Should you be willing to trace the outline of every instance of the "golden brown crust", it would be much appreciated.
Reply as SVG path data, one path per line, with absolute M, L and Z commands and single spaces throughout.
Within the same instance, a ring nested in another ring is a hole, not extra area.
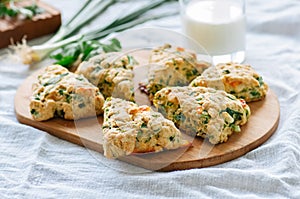
M 145 86 L 149 95 L 150 101 L 152 101 L 154 94 L 161 89 L 167 86 L 184 86 L 188 85 L 191 81 L 203 72 L 210 65 L 207 63 L 198 61 L 195 53 L 180 47 L 175 48 L 168 44 L 159 47 L 151 52 L 150 58 L 149 62 L 151 65 L 148 75 L 148 82 Z
M 244 100 L 240 100 L 229 94 L 223 91 L 202 87 L 166 87 L 155 94 L 153 103 L 157 107 L 159 111 L 163 113 L 165 117 L 173 121 L 177 126 L 179 128 L 188 134 L 200 136 L 204 138 L 208 138 L 211 143 L 214 144 L 226 142 L 229 136 L 234 132 L 240 132 L 240 126 L 246 123 L 250 115 L 250 109 Z
M 120 53 L 103 53 L 81 63 L 76 71 L 77 74 L 81 74 L 87 78 L 92 84 L 98 87 L 105 98 L 113 96 L 114 97 L 120 98 L 132 101 L 134 101 L 134 85 L 133 81 L 134 75 L 133 70 L 133 66 L 135 63 L 133 56 L 124 56 Z
M 76 119 L 99 115 L 102 111 L 102 107 L 104 103 L 104 99 L 98 88 L 91 84 L 83 76 L 72 73 L 62 66 L 56 65 L 51 65 L 46 68 L 44 73 L 38 76 L 38 81 L 33 87 L 33 92 L 30 103 L 30 108 L 33 118 L 38 121 L 42 121 L 50 119 L 56 116 L 56 115 L 65 119 L 71 120 Z
M 139 106 L 131 102 L 116 98 L 108 98 L 104 105 L 104 121 L 103 125 L 104 145 L 104 155 L 109 158 L 116 158 L 120 156 L 128 155 L 134 153 L 139 153 L 158 152 L 167 149 L 174 149 L 189 145 L 189 142 L 185 140 L 181 137 L 181 132 L 175 127 L 174 123 L 166 119 L 159 113 L 154 111 L 148 106 Z
M 190 85 L 193 86 L 198 86 L 209 87 L 221 90 L 225 90 L 226 92 L 234 95 L 238 98 L 243 98 L 247 102 L 255 101 L 263 99 L 266 95 L 268 89 L 268 85 L 264 82 L 261 76 L 256 72 L 254 70 L 250 65 L 233 63 L 227 63 L 225 64 L 219 64 L 215 67 L 212 67 L 206 70 L 203 74 L 192 81 Z

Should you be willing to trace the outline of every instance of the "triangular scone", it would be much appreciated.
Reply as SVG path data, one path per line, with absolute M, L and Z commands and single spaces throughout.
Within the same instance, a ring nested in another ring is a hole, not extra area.
M 228 63 L 224 64 L 219 64 L 206 70 L 203 74 L 192 81 L 190 85 L 193 86 L 199 86 L 208 87 L 221 90 L 225 90 L 226 92 L 234 95 L 238 98 L 243 98 L 247 102 L 255 101 L 263 99 L 266 95 L 268 89 L 268 85 L 264 82 L 261 76 L 249 65 L 240 64 L 234 63 Z
M 38 121 L 43 121 L 52 118 L 56 115 L 65 119 L 72 120 L 98 115 L 102 112 L 102 107 L 104 103 L 104 98 L 97 87 L 93 85 L 84 77 L 70 72 L 65 68 L 59 65 L 52 65 L 47 67 L 43 73 L 38 76 L 38 82 L 33 87 L 33 92 L 30 103 L 30 111 L 34 119 Z
M 154 94 L 161 89 L 168 86 L 184 86 L 188 85 L 191 81 L 202 73 L 210 65 L 205 62 L 200 62 L 197 58 L 196 54 L 193 52 L 180 47 L 175 48 L 168 44 L 165 45 L 154 49 L 151 53 L 149 62 L 150 66 L 148 74 L 148 82 L 142 83 L 140 85 L 147 88 L 145 89 L 149 95 L 150 101 L 152 101 Z
M 133 70 L 133 66 L 135 62 L 132 56 L 127 55 L 123 56 L 119 53 L 104 53 L 91 58 L 87 61 L 81 63 L 76 71 L 77 74 L 81 74 L 87 78 L 91 83 L 98 87 L 105 98 L 112 96 L 132 101 L 134 101 L 134 85 L 133 81 L 134 75 Z
M 128 155 L 136 153 L 158 152 L 167 149 L 174 149 L 189 145 L 189 142 L 183 139 L 180 131 L 175 126 L 173 122 L 164 118 L 160 113 L 154 111 L 148 106 L 138 106 L 137 104 L 117 98 L 108 98 L 105 102 L 103 107 L 104 113 L 103 131 L 104 139 L 104 155 L 109 158 L 117 158 L 121 156 Z
M 155 94 L 153 102 L 160 112 L 167 118 L 171 120 L 182 130 L 189 134 L 200 136 L 204 138 L 208 138 L 210 143 L 215 144 L 225 142 L 232 133 L 241 131 L 239 126 L 246 123 L 250 115 L 250 109 L 243 99 L 238 99 L 234 96 L 223 91 L 210 88 L 200 87 L 168 87 L 161 90 Z

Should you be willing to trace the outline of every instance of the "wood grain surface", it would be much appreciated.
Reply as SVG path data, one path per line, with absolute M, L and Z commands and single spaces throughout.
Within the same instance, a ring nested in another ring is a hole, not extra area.
M 226 143 L 215 145 L 208 143 L 208 141 L 200 138 L 193 138 L 185 135 L 186 138 L 192 141 L 191 147 L 157 153 L 153 153 L 141 155 L 132 155 L 120 158 L 123 161 L 151 170 L 167 171 L 206 167 L 226 162 L 241 156 L 254 149 L 264 143 L 275 131 L 278 125 L 280 113 L 279 103 L 275 94 L 269 89 L 265 100 L 249 103 L 252 114 L 248 123 L 241 128 L 242 132 L 233 134 Z M 16 116 L 20 123 L 26 124 L 45 131 L 57 137 L 99 152 L 103 154 L 102 139 L 102 116 L 88 118 L 75 121 L 68 121 L 58 118 L 53 119 L 43 122 L 34 121 L 31 116 L 29 107 L 32 83 L 36 81 L 36 76 L 45 69 L 42 69 L 27 78 L 19 88 L 15 96 L 15 110 Z M 147 97 L 136 89 L 136 97 L 138 104 L 149 104 Z M 135 84 L 145 77 L 145 72 L 143 68 L 135 69 Z

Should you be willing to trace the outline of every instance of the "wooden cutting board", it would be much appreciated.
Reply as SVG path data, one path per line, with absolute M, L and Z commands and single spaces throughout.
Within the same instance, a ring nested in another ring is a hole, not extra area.
M 206 167 L 226 162 L 241 156 L 264 143 L 275 131 L 278 125 L 280 112 L 279 105 L 276 95 L 270 90 L 267 94 L 265 100 L 256 102 L 249 103 L 252 114 L 248 123 L 241 128 L 242 132 L 233 134 L 226 143 L 215 145 L 211 144 L 207 141 L 200 138 L 193 138 L 186 136 L 187 139 L 192 140 L 193 143 L 191 147 L 157 153 L 152 153 L 144 155 L 133 155 L 121 158 L 124 161 L 151 170 L 167 171 Z M 101 129 L 102 123 L 102 116 L 94 117 L 75 121 L 68 121 L 57 118 L 42 122 L 34 121 L 31 116 L 29 107 L 32 83 L 36 81 L 37 75 L 43 72 L 43 68 L 27 78 L 17 91 L 15 98 L 15 110 L 17 118 L 20 123 L 26 124 L 45 131 L 57 137 L 99 152 L 103 154 L 102 139 L 102 133 Z M 136 89 L 136 100 L 138 104 L 149 104 L 146 96 Z M 136 87 L 140 79 L 146 78 L 144 68 L 135 68 L 136 77 L 135 81 Z

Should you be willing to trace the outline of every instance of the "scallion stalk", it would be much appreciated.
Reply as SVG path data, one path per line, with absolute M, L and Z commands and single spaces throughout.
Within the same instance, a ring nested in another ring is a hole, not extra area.
M 113 22 L 108 26 L 105 28 L 107 29 L 118 26 L 131 21 L 135 19 L 146 12 L 152 9 L 161 5 L 167 1 L 165 0 L 154 0 L 150 3 L 145 5 L 137 9 L 130 13 L 126 14 Z
M 61 26 L 61 27 L 55 35 L 49 40 L 44 44 L 51 44 L 71 36 L 78 32 L 82 27 L 90 22 L 105 11 L 108 7 L 116 2 L 116 0 L 88 0 L 73 16 L 66 24 Z
M 21 44 L 10 46 L 16 56 L 25 64 L 31 64 L 40 61 L 46 57 L 52 52 L 60 48 L 68 48 L 67 45 L 76 46 L 76 41 L 80 46 L 84 41 L 86 45 L 93 44 L 93 51 L 95 46 L 95 40 L 99 40 L 112 33 L 127 29 L 150 20 L 153 20 L 172 15 L 178 12 L 173 12 L 147 16 L 144 13 L 172 0 L 160 0 L 150 1 L 136 9 L 118 18 L 107 25 L 97 28 L 84 34 L 76 34 L 84 25 L 92 21 L 97 15 L 105 14 L 105 10 L 110 6 L 119 1 L 116 0 L 88 0 L 69 21 L 65 23 L 53 37 L 42 45 L 30 46 L 27 45 L 26 40 L 23 40 Z M 70 60 L 78 60 L 79 55 L 76 53 L 76 57 L 74 57 Z M 98 48 L 103 48 L 102 43 Z M 87 46 L 89 50 L 91 47 Z M 86 55 L 82 57 L 89 57 Z M 56 56 L 57 58 L 61 56 Z
M 123 24 L 121 24 L 117 26 L 113 26 L 110 28 L 106 28 L 103 30 L 91 32 L 85 35 L 84 35 L 83 39 L 86 40 L 96 40 L 101 39 L 110 34 L 110 33 L 122 31 L 133 27 L 140 24 L 144 23 L 151 20 L 154 20 L 178 14 L 178 11 L 171 11 L 173 12 L 164 13 L 156 15 L 151 16 L 141 17 Z

